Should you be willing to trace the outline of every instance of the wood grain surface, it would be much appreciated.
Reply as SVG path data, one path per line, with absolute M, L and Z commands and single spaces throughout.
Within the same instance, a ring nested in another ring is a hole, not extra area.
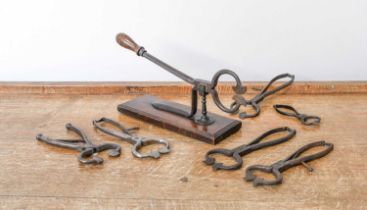
M 157 97 L 148 95 L 137 97 L 127 102 L 118 105 L 118 110 L 124 114 L 134 117 L 181 134 L 211 144 L 216 144 L 239 130 L 242 125 L 242 121 L 226 117 L 210 112 L 206 115 L 215 122 L 210 125 L 204 126 L 193 123 L 193 119 L 180 116 L 169 112 L 156 109 L 151 105 L 154 103 L 164 103 L 170 107 L 174 107 L 179 110 L 183 110 L 187 113 L 191 113 L 191 107 L 186 105 L 166 100 L 162 100 Z M 199 108 L 197 112 L 194 116 L 194 118 L 202 117 L 201 111 Z
M 104 82 L 0 82 L 0 94 L 66 94 L 70 95 L 81 94 L 85 95 L 86 94 L 116 94 L 121 95 L 154 94 L 158 95 L 162 94 L 167 95 L 190 95 L 192 86 L 182 82 L 110 82 L 106 83 Z M 286 93 L 289 94 L 330 94 L 353 93 L 367 93 L 367 82 L 294 82 L 292 86 L 288 87 Z M 268 83 L 260 82 L 248 82 L 243 83 L 247 88 L 247 94 L 255 94 L 259 92 L 259 89 L 263 88 Z M 226 82 L 222 82 L 217 86 L 219 94 L 232 95 L 233 93 L 232 87 L 234 83 Z
M 86 84 L 0 83 L 0 163 L 0 208 L 5 209 L 278 209 L 367 209 L 367 102 L 366 83 L 329 83 L 297 84 L 285 92 L 267 98 L 262 104 L 262 112 L 258 118 L 244 120 L 241 130 L 218 144 L 213 146 L 121 114 L 117 110 L 117 105 L 149 91 L 162 98 L 189 105 L 191 100 L 185 94 L 187 87 L 176 84 L 155 84 L 141 84 L 133 88 L 119 84 L 101 83 L 97 85 Z M 283 185 L 268 187 L 254 187 L 242 179 L 245 168 L 254 164 L 270 164 L 287 156 L 304 144 L 319 140 L 326 140 L 334 143 L 335 148 L 328 156 L 310 163 L 316 171 L 310 173 L 302 165 L 285 171 Z M 204 154 L 209 150 L 215 148 L 231 148 L 248 142 L 268 130 L 280 126 L 287 126 L 297 129 L 297 136 L 290 141 L 279 145 L 254 152 L 244 157 L 244 165 L 239 171 L 214 171 L 202 162 Z M 136 125 L 141 127 L 138 135 L 154 137 L 164 137 L 170 141 L 173 151 L 157 160 L 134 158 L 130 151 L 131 145 L 114 138 L 95 131 L 92 126 L 92 120 L 101 117 L 110 117 L 131 126 Z M 110 158 L 105 152 L 100 154 L 105 160 L 104 165 L 94 166 L 81 165 L 77 160 L 77 152 L 51 146 L 36 141 L 35 137 L 39 132 L 54 137 L 65 138 L 76 137 L 71 133 L 66 132 L 65 125 L 68 121 L 80 127 L 97 143 L 106 142 L 119 143 L 122 147 L 121 158 Z M 274 103 L 282 103 L 294 105 L 300 112 L 322 116 L 322 122 L 320 126 L 313 128 L 303 126 L 297 120 L 280 115 L 271 108 Z M 238 118 L 219 111 L 209 97 L 208 110 L 224 116 Z M 250 83 L 249 87 L 261 87 L 265 83 Z M 225 102 L 230 103 L 232 97 L 224 92 Z M 172 94 L 175 88 L 182 89 L 181 94 Z M 250 97 L 257 90 L 252 90 L 244 96 Z

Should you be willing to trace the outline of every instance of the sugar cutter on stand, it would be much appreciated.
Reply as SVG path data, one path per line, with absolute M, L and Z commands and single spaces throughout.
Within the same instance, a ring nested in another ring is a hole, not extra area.
M 223 117 L 207 111 L 207 102 L 206 98 L 209 93 L 212 97 L 214 102 L 222 111 L 229 113 L 236 113 L 241 105 L 237 104 L 228 107 L 224 106 L 219 97 L 218 91 L 216 89 L 219 79 L 223 75 L 229 75 L 233 77 L 236 83 L 233 88 L 236 94 L 243 94 L 245 89 L 236 73 L 230 70 L 224 69 L 217 72 L 210 81 L 199 79 L 195 79 L 176 69 L 165 63 L 147 52 L 145 48 L 138 45 L 126 34 L 121 33 L 116 36 L 116 40 L 121 46 L 134 52 L 139 56 L 143 57 L 149 60 L 193 86 L 191 93 L 191 107 L 176 103 L 162 100 L 152 96 L 143 96 L 119 105 L 117 110 L 154 123 L 168 129 L 173 130 L 185 135 L 202 140 L 206 142 L 214 144 L 240 129 L 242 124 L 241 121 Z M 201 110 L 198 110 L 198 96 L 201 96 Z
M 249 100 L 242 97 L 246 90 L 237 74 L 231 70 L 225 69 L 219 70 L 213 77 L 211 81 L 199 79 L 195 79 L 167 64 L 150 54 L 142 47 L 137 44 L 126 34 L 121 33 L 116 36 L 116 41 L 123 47 L 133 51 L 139 56 L 143 57 L 149 60 L 188 83 L 193 85 L 191 93 L 191 107 L 186 106 L 168 101 L 164 101 L 152 96 L 143 96 L 118 106 L 118 110 L 134 116 L 139 117 L 164 127 L 192 137 L 200 139 L 214 144 L 240 129 L 242 122 L 230 119 L 207 112 L 207 102 L 206 97 L 210 94 L 218 108 L 225 112 L 233 114 L 238 113 L 241 106 L 248 106 L 252 108 L 255 113 L 249 114 L 240 111 L 239 116 L 241 119 L 257 117 L 261 111 L 259 103 L 269 96 L 289 86 L 293 83 L 295 76 L 287 73 L 278 75 L 271 80 L 256 96 Z M 235 81 L 233 101 L 229 107 L 224 106 L 219 97 L 217 89 L 219 78 L 223 75 L 228 75 L 233 77 Z M 275 82 L 288 77 L 289 80 L 276 87 L 271 89 L 271 87 Z M 201 113 L 198 113 L 198 94 L 201 98 Z

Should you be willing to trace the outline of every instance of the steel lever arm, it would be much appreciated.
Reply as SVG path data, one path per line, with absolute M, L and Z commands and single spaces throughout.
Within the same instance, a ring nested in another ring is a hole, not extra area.
M 135 43 L 127 34 L 123 33 L 119 33 L 116 37 L 116 40 L 119 45 L 134 52 L 139 56 L 141 56 L 147 59 L 161 67 L 171 73 L 183 80 L 193 85 L 195 85 L 195 80 L 191 77 L 173 67 L 169 65 L 157 58 L 147 52 L 144 47 L 142 47 Z
M 193 85 L 192 91 L 191 104 L 191 111 L 189 112 L 171 106 L 165 103 L 157 102 L 151 104 L 156 109 L 168 112 L 187 118 L 191 119 L 197 124 L 206 126 L 214 123 L 215 121 L 207 115 L 207 102 L 206 98 L 208 94 L 211 94 L 214 102 L 222 111 L 229 113 L 236 113 L 241 105 L 239 104 L 233 105 L 229 108 L 225 107 L 220 100 L 216 89 L 220 76 L 225 75 L 231 76 L 235 79 L 236 85 L 234 88 L 235 94 L 241 94 L 245 92 L 245 88 L 243 87 L 241 82 L 237 74 L 230 70 L 225 69 L 221 70 L 216 73 L 211 81 L 204 80 L 200 79 L 195 79 L 178 70 L 167 64 L 150 54 L 142 47 L 135 43 L 129 36 L 124 33 L 119 33 L 116 37 L 117 43 L 123 47 L 137 53 L 138 56 L 142 56 L 183 80 Z M 195 116 L 197 111 L 197 95 L 201 95 L 201 116 Z

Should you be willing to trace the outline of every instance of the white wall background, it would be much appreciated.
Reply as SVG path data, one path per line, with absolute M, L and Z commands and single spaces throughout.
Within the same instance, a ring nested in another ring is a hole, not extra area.
M 146 60 L 118 46 L 115 42 L 115 35 L 119 32 L 126 32 L 152 54 L 192 76 L 209 80 L 215 72 L 222 68 L 232 69 L 238 73 L 242 80 L 249 81 L 261 80 L 266 81 L 279 73 L 287 72 L 295 74 L 297 80 L 367 80 L 367 0 L 358 0 L 201 0 L 75 0 L 0 0 L 0 80 L 7 81 L 174 81 L 178 79 Z

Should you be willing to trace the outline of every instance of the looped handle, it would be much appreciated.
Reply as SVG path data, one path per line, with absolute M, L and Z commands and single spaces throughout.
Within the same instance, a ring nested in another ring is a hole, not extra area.
M 287 105 L 280 104 L 277 104 L 273 105 L 273 108 L 279 113 L 283 115 L 295 117 L 300 114 L 294 107 Z M 290 111 L 290 112 L 283 111 L 282 109 L 286 109 Z
M 266 97 L 279 91 L 285 88 L 293 83 L 295 76 L 290 74 L 286 73 L 285 74 L 281 74 L 273 78 L 261 91 L 261 92 L 251 99 L 250 100 L 246 100 L 243 96 L 239 95 L 238 94 L 233 97 L 234 101 L 231 105 L 231 108 L 237 108 L 237 112 L 242 104 L 244 106 L 250 105 L 254 111 L 254 113 L 252 114 L 247 114 L 246 112 L 242 112 L 238 115 L 241 119 L 257 117 L 260 113 L 260 107 L 259 103 L 265 99 Z M 290 78 L 290 80 L 271 90 L 269 90 L 269 89 L 273 83 L 274 83 L 278 80 L 282 79 L 283 78 Z
M 254 186 L 269 185 L 274 185 L 282 183 L 283 177 L 281 173 L 277 168 L 273 168 L 272 166 L 256 165 L 254 165 L 249 167 L 246 170 L 244 179 L 249 182 L 251 182 L 252 181 Z M 267 180 L 263 178 L 259 177 L 254 174 L 254 171 L 261 171 L 266 173 L 270 173 L 273 175 L 275 179 L 273 180 Z
M 148 158 L 146 157 L 155 158 L 159 158 L 161 154 L 165 154 L 170 152 L 170 150 L 169 143 L 166 141 L 162 139 L 157 139 L 145 138 L 138 141 L 137 142 L 137 143 L 133 145 L 132 150 L 133 155 L 139 158 Z M 151 151 L 147 153 L 142 153 L 138 151 L 142 148 L 142 147 L 147 145 L 151 145 L 152 144 L 160 144 L 164 145 L 164 147 L 160 147 L 159 149 L 155 151 Z
M 208 165 L 212 165 L 212 168 L 215 170 L 221 170 L 219 169 L 226 170 L 234 170 L 238 169 L 242 166 L 243 162 L 243 161 L 239 153 L 233 150 L 225 149 L 214 149 L 209 151 L 208 151 L 205 156 L 205 160 L 203 162 L 207 164 Z M 232 165 L 224 165 L 224 163 L 216 162 L 216 158 L 209 156 L 214 154 L 220 154 L 228 157 L 232 157 L 236 163 L 235 163 Z
M 219 95 L 216 89 L 219 79 L 221 76 L 226 74 L 232 76 L 235 80 L 236 84 L 233 88 L 236 94 L 242 94 L 246 92 L 246 88 L 243 86 L 239 77 L 236 73 L 230 70 L 224 69 L 222 69 L 217 72 L 213 77 L 211 83 L 211 89 L 210 91 L 214 101 L 218 108 L 219 108 L 223 111 L 229 113 L 235 113 L 239 110 L 240 104 L 232 104 L 229 108 L 224 105 L 223 104 L 219 98 Z
M 95 154 L 97 154 L 94 148 L 90 147 L 91 148 L 86 148 L 83 150 L 81 152 L 78 157 L 78 159 L 81 163 L 86 164 L 102 164 L 104 160 L 100 157 Z
M 289 105 L 278 104 L 274 104 L 276 105 L 273 105 L 274 109 L 279 113 L 286 116 L 294 117 L 300 120 L 302 124 L 309 126 L 313 125 L 317 125 L 320 124 L 321 120 L 321 118 L 317 116 L 302 114 L 301 114 L 293 107 Z M 282 109 L 286 109 L 290 111 L 290 112 L 283 111 Z
M 316 125 L 320 124 L 321 120 L 321 118 L 317 116 L 307 115 L 301 114 L 300 116 L 300 120 L 302 124 L 309 126 Z
M 231 108 L 236 105 L 241 106 L 241 105 L 247 107 L 249 104 L 254 111 L 254 113 L 253 114 L 249 114 L 246 112 L 241 112 L 239 115 L 240 119 L 251 118 L 258 116 L 260 113 L 260 108 L 259 104 L 255 103 L 254 100 L 246 100 L 243 96 L 239 95 L 234 95 L 233 97 L 234 101 L 231 105 Z
M 279 128 L 272 129 L 264 133 L 251 142 L 247 145 L 238 147 L 234 150 L 238 150 L 241 155 L 249 153 L 256 150 L 276 145 L 287 141 L 293 138 L 296 134 L 296 130 L 288 127 L 277 127 Z M 281 133 L 286 131 L 287 135 L 285 136 L 279 137 L 275 139 L 263 142 L 260 141 L 262 141 L 268 137 L 275 134 Z
M 239 114 L 239 118 L 241 119 L 257 117 L 260 113 L 261 109 L 260 110 L 260 105 L 252 101 L 246 101 L 242 96 L 236 95 L 235 97 L 234 95 L 235 102 L 238 104 L 245 106 L 245 107 L 249 105 L 253 109 L 254 113 L 253 114 L 249 114 L 246 112 L 240 112 Z
M 121 147 L 119 145 L 115 144 L 108 144 L 94 145 L 88 138 L 83 131 L 79 129 L 74 126 L 70 123 L 69 123 L 65 125 L 67 129 L 72 131 L 76 133 L 81 136 L 82 140 L 86 143 L 85 145 L 80 147 L 81 151 L 78 157 L 78 159 L 81 163 L 86 164 L 102 164 L 104 160 L 101 157 L 97 156 L 97 153 L 107 150 L 110 157 L 116 157 L 120 155 L 121 151 Z
M 288 73 L 284 73 L 277 76 L 272 79 L 261 92 L 259 95 L 261 95 L 261 97 L 258 97 L 256 101 L 256 103 L 258 103 L 264 99 L 264 98 L 281 90 L 292 84 L 295 78 L 295 76 Z M 271 90 L 268 90 L 272 84 L 278 80 L 282 79 L 284 78 L 289 78 L 290 80 Z
M 292 165 L 300 164 L 311 161 L 317 159 L 318 159 L 326 155 L 332 151 L 334 146 L 333 144 L 322 140 L 323 141 L 319 141 L 313 142 L 303 146 L 300 148 L 295 152 L 285 159 L 285 164 Z M 300 156 L 305 152 L 315 147 L 325 147 L 325 150 L 318 152 L 317 153 L 301 157 Z

